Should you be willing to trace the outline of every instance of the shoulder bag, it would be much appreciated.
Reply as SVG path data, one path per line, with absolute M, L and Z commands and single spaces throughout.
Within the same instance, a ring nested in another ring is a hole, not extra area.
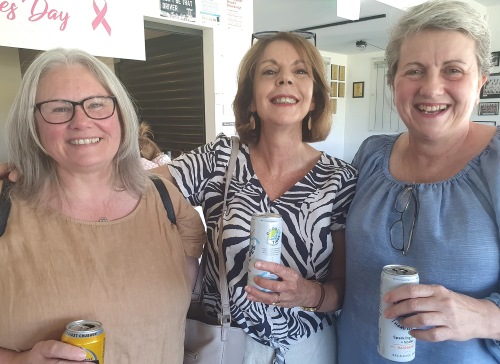
M 219 287 L 222 311 L 218 320 L 207 316 L 204 312 L 201 301 L 202 283 L 206 261 L 206 248 L 202 258 L 195 288 L 193 292 L 191 304 L 187 315 L 184 346 L 184 364 L 242 364 L 245 346 L 246 334 L 241 328 L 231 327 L 231 319 L 228 287 L 222 245 L 223 217 L 226 211 L 226 201 L 227 193 L 234 169 L 239 148 L 239 141 L 238 137 L 232 137 L 232 144 L 231 155 L 225 177 L 224 195 L 222 212 L 219 233 L 217 239 L 219 262 Z

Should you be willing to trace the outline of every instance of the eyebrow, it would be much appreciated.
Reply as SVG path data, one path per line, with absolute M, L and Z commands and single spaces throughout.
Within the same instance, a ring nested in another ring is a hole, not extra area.
M 447 65 L 455 63 L 459 63 L 464 65 L 468 65 L 469 64 L 465 61 L 460 59 L 455 59 L 451 60 L 444 62 L 444 65 Z M 406 67 L 414 65 L 422 67 L 426 67 L 425 66 L 423 63 L 419 62 L 409 62 L 406 64 L 401 66 Z
M 266 60 L 261 60 L 263 61 L 259 62 L 259 65 L 264 65 L 262 64 L 270 63 L 274 65 L 278 65 L 278 63 L 276 60 L 272 59 L 268 59 Z M 306 65 L 306 64 L 303 60 L 299 59 L 292 63 L 292 65 Z

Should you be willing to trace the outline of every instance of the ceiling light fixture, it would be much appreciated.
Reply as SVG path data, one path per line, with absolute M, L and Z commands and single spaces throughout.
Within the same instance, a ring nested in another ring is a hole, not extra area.
M 419 5 L 427 1 L 428 0 L 376 0 L 379 2 L 396 8 L 402 10 L 406 10 L 410 7 L 414 6 Z
M 365 50 L 368 45 L 372 46 L 373 47 L 377 48 L 381 50 L 385 50 L 384 49 L 374 45 L 366 42 L 367 41 L 361 40 L 359 40 L 355 42 L 357 48 L 362 51 Z
M 367 42 L 366 42 L 362 40 L 358 40 L 357 42 L 356 40 L 356 47 L 360 49 L 360 50 L 364 50 L 367 46 Z
M 360 16 L 360 0 L 337 0 L 337 16 L 343 18 L 351 20 L 359 20 Z
M 360 18 L 359 20 L 355 20 L 351 21 L 350 20 L 342 21 L 334 23 L 322 24 L 323 25 L 312 26 L 305 28 L 296 29 L 296 30 L 301 31 L 309 31 L 326 28 L 330 27 L 339 26 L 358 23 L 359 22 L 369 21 L 374 20 L 386 18 L 386 14 L 381 14 L 377 15 Z

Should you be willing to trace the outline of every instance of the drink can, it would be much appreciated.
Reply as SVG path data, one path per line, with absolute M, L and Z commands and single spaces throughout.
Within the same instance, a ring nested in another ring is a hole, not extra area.
M 381 356 L 387 359 L 397 362 L 407 362 L 413 360 L 415 356 L 416 339 L 409 334 L 410 328 L 403 327 L 399 322 L 398 318 L 392 319 L 386 319 L 383 315 L 383 311 L 391 305 L 382 300 L 383 295 L 389 291 L 403 285 L 410 284 L 419 284 L 419 276 L 417 270 L 412 267 L 401 265 L 388 265 L 383 267 L 381 275 L 380 292 L 379 319 L 378 351 Z
M 82 320 L 69 322 L 62 336 L 61 341 L 70 344 L 81 347 L 85 350 L 87 355 L 84 361 L 96 364 L 104 364 L 105 334 L 101 323 L 96 321 Z
M 254 265 L 256 261 L 260 260 L 265 261 L 279 263 L 281 262 L 282 230 L 282 225 L 283 221 L 281 215 L 273 213 L 259 213 L 253 215 L 251 219 L 249 256 L 248 277 L 248 284 L 266 292 L 271 291 L 258 286 L 254 281 L 254 276 L 260 276 L 268 279 L 275 280 L 279 277 L 269 272 L 256 269 Z

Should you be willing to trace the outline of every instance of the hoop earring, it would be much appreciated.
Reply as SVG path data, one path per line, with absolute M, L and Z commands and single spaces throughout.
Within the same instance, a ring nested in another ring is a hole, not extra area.
M 309 131 L 311 131 L 312 127 L 312 119 L 311 114 L 309 111 L 309 116 L 307 126 Z
M 256 114 L 252 112 L 250 115 L 249 123 L 251 130 L 255 130 L 256 124 L 254 116 Z

